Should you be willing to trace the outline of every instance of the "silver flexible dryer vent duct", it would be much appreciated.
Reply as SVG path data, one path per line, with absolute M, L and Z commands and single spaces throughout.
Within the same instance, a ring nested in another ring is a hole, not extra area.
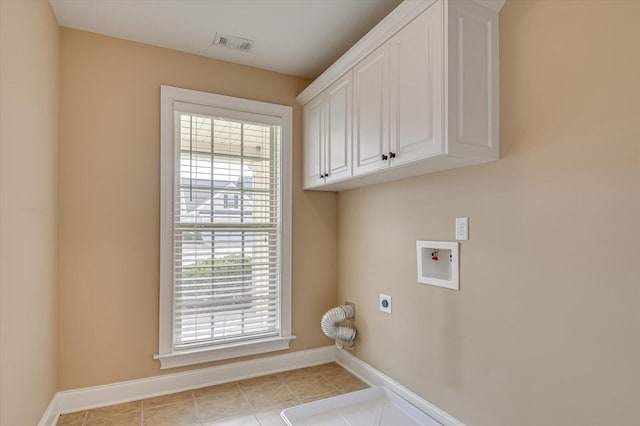
M 325 335 L 336 340 L 336 345 L 340 348 L 352 346 L 352 343 L 356 336 L 356 331 L 355 327 L 349 326 L 339 326 L 335 324 L 354 317 L 355 313 L 354 307 L 349 305 L 341 305 L 330 310 L 323 315 L 321 322 L 321 328 Z

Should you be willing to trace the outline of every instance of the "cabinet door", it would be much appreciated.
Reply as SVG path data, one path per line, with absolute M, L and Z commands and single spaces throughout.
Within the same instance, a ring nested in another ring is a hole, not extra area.
M 309 188 L 316 187 L 324 183 L 321 176 L 324 172 L 322 163 L 323 159 L 323 148 L 325 133 L 324 98 L 321 94 L 320 96 L 304 106 L 304 188 Z
M 391 62 L 390 77 L 391 112 L 390 125 L 390 147 L 395 156 L 391 161 L 393 165 L 409 162 L 430 157 L 444 153 L 443 122 L 443 98 L 444 94 L 443 73 L 443 2 L 436 2 L 397 34 L 389 41 Z
M 475 2 L 457 2 L 450 2 L 447 13 L 448 21 L 447 53 L 448 57 L 447 74 L 449 83 L 448 87 L 447 154 L 460 158 L 477 158 L 489 161 L 499 159 L 499 102 L 498 13 Z
M 326 182 L 331 183 L 343 180 L 351 176 L 351 156 L 352 142 L 351 123 L 352 107 L 351 103 L 352 99 L 352 74 L 349 72 L 326 90 L 326 141 L 324 153 Z
M 388 167 L 390 161 L 381 159 L 383 155 L 388 155 L 389 147 L 388 123 L 389 119 L 388 80 L 388 69 L 389 63 L 387 45 L 385 44 L 369 55 L 354 67 L 353 73 L 354 87 L 354 156 L 353 175 L 359 175 Z

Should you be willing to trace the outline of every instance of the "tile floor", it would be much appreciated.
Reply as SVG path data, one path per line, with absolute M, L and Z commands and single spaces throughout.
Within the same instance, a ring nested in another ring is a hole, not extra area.
M 139 426 L 143 425 L 190 426 L 272 426 L 285 424 L 279 414 L 285 408 L 366 388 L 367 385 L 335 363 L 330 363 L 317 366 L 270 375 L 137 401 L 75 413 L 61 415 L 56 425 L 75 426 Z

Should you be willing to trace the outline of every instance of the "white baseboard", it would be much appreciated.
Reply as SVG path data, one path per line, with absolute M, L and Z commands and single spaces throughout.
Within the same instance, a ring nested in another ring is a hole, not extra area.
M 58 418 L 60 414 L 60 410 L 58 402 L 57 393 L 56 393 L 51 400 L 47 408 L 43 414 L 37 426 L 52 426 L 56 425 Z
M 431 417 L 445 426 L 465 426 L 464 424 L 436 406 L 420 397 L 389 377 L 385 375 L 368 364 L 355 357 L 346 351 L 336 350 L 336 362 L 367 383 L 372 386 L 384 386 Z
M 244 379 L 336 361 L 349 371 L 371 385 L 386 387 L 445 426 L 465 426 L 462 422 L 425 400 L 374 368 L 350 354 L 331 345 L 324 347 L 261 358 L 218 366 L 110 384 L 58 392 L 57 391 L 37 426 L 55 426 L 59 414 L 68 413 L 132 401 Z
M 55 397 L 60 413 L 67 413 L 111 405 L 178 392 L 264 375 L 335 361 L 335 346 L 330 346 L 244 361 L 218 366 L 110 384 L 58 392 Z

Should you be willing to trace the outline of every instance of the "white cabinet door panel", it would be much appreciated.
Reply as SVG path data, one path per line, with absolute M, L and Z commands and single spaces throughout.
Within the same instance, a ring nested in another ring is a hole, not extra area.
M 316 187 L 324 183 L 321 177 L 323 171 L 322 163 L 323 159 L 323 148 L 325 132 L 324 102 L 324 98 L 321 96 L 304 106 L 304 161 L 304 188 Z
M 388 160 L 382 160 L 382 155 L 388 155 L 389 148 L 388 133 L 388 52 L 386 44 L 376 50 L 356 65 L 353 71 L 354 87 L 354 159 L 353 174 L 356 175 L 370 172 L 388 167 Z
M 448 105 L 448 153 L 457 157 L 499 159 L 499 94 L 498 25 L 496 13 L 473 2 L 451 2 L 448 11 L 448 78 L 449 82 Z
M 325 166 L 326 182 L 331 183 L 351 177 L 351 155 L 352 141 L 351 126 L 352 104 L 352 85 L 351 72 L 349 72 L 330 87 L 326 92 L 327 128 L 326 132 L 327 136 L 325 151 Z
M 391 151 L 395 153 L 392 164 L 399 164 L 423 159 L 444 153 L 443 102 L 444 91 L 443 76 L 443 25 L 442 2 L 437 2 L 397 34 L 390 40 L 391 74 L 390 80 L 391 110 L 391 137 L 390 141 Z

